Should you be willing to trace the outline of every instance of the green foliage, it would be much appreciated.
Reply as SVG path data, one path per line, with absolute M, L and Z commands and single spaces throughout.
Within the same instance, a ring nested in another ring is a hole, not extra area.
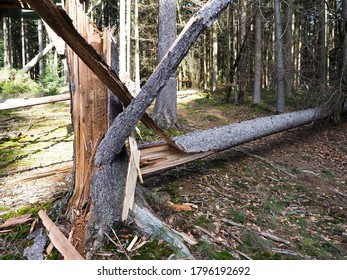
M 242 223 L 242 224 L 246 222 L 247 217 L 245 213 L 243 211 L 239 211 L 237 210 L 231 209 L 229 212 L 230 219 L 238 223 Z
M 132 257 L 132 259 L 137 260 L 161 260 L 168 259 L 175 251 L 166 243 L 159 244 L 157 239 L 152 241 L 147 243 L 146 244 L 146 245 L 142 247 L 138 250 L 137 255 Z
M 25 94 L 26 97 L 35 96 L 39 95 L 43 93 L 43 88 L 35 82 L 26 74 L 20 71 L 13 69 L 4 68 L 0 70 L 0 99 L 5 99 L 19 97 Z
M 63 71 L 61 71 L 63 66 L 57 62 L 58 63 L 54 63 L 55 59 L 54 61 L 53 55 L 50 55 L 49 59 L 50 63 L 45 64 L 45 71 L 44 75 L 43 84 L 45 91 L 45 96 L 47 96 L 56 95 L 60 93 L 62 88 L 66 86 L 67 82 L 66 77 L 58 75 Z

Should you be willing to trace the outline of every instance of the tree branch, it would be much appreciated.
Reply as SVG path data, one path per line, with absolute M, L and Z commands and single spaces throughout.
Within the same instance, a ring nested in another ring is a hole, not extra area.
M 234 0 L 211 0 L 200 9 L 190 20 L 157 67 L 144 86 L 138 95 L 123 112 L 116 118 L 99 147 L 95 160 L 97 166 L 110 162 L 116 154 L 120 152 L 124 142 L 134 129 L 139 119 L 143 116 L 147 109 L 152 103 L 178 66 L 198 37 L 202 32 L 213 24 L 213 23 L 227 7 Z

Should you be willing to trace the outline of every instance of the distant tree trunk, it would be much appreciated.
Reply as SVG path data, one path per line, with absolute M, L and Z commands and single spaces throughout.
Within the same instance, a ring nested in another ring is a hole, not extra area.
M 25 23 L 23 18 L 21 18 L 21 36 L 22 52 L 21 50 L 22 58 L 22 66 L 23 68 L 26 64 L 26 49 L 25 38 L 26 36 L 25 31 L 26 33 Z
M 260 0 L 258 0 L 257 3 L 255 18 L 255 60 L 254 79 L 253 100 L 253 104 L 260 104 L 261 98 L 261 82 L 262 60 L 262 34 L 261 13 L 261 4 Z
M 4 49 L 4 66 L 7 67 L 10 65 L 9 55 L 8 48 L 9 37 L 8 36 L 8 27 L 7 18 L 5 17 L 3 17 L 3 27 Z
M 280 0 L 275 0 L 274 3 L 275 26 L 275 57 L 276 69 L 277 91 L 277 113 L 284 113 L 285 109 L 285 102 L 284 81 L 285 77 L 284 73 L 283 50 L 282 38 L 281 13 L 281 9 Z
M 207 35 L 205 34 L 203 35 L 204 49 L 203 55 L 204 57 L 204 89 L 205 91 L 208 90 L 209 70 L 208 72 L 208 58 L 207 39 Z
M 131 66 L 131 0 L 127 0 L 126 17 L 126 35 L 127 41 L 126 45 L 127 45 L 126 51 L 127 50 L 126 54 L 126 58 L 127 68 L 126 66 L 127 77 L 128 79 L 132 79 Z
M 247 71 L 246 67 L 247 63 L 246 47 L 245 47 L 247 31 L 247 18 L 246 5 L 246 1 L 239 1 L 239 9 L 238 14 L 239 18 L 238 47 L 238 52 L 239 60 L 237 68 L 238 78 L 237 76 L 238 91 L 235 91 L 235 104 L 243 103 L 245 98 L 247 83 Z
M 14 54 L 13 43 L 13 35 L 12 24 L 12 20 L 10 16 L 8 19 L 8 44 L 9 62 L 10 66 L 13 67 Z
M 140 90 L 140 84 L 141 80 L 140 73 L 140 58 L 139 51 L 140 53 L 139 42 L 139 31 L 138 12 L 138 0 L 134 0 L 134 22 L 135 42 L 135 77 L 136 91 L 136 95 Z
M 345 102 L 346 102 L 347 94 L 347 0 L 343 0 L 343 17 L 344 25 L 343 23 L 344 28 L 344 32 L 343 51 L 343 70 L 341 74 L 342 80 L 342 86 L 343 86 L 342 90 L 344 97 Z
M 232 26 L 231 20 L 232 16 L 231 15 L 231 10 L 230 5 L 227 10 L 227 20 L 226 41 L 227 45 L 226 46 L 226 75 L 226 87 L 227 93 L 226 100 L 229 101 L 228 98 L 228 93 L 230 92 L 231 88 L 231 51 L 232 53 L 231 39 L 232 35 L 231 34 L 231 24 Z M 229 93 L 229 97 L 230 99 L 230 95 Z
M 39 19 L 38 22 L 38 39 L 39 53 L 42 53 L 44 48 L 43 43 L 43 24 L 41 19 Z M 44 62 L 42 58 L 39 62 L 39 74 L 40 84 L 43 85 L 44 69 Z
M 326 9 L 326 5 L 325 0 L 320 0 L 319 7 L 319 14 L 320 12 L 319 21 L 319 33 L 318 54 L 318 60 L 317 58 L 318 66 L 318 81 L 319 87 L 323 94 L 326 92 L 327 84 L 327 61 L 326 40 L 326 16 L 327 14 Z
M 125 15 L 125 8 L 126 10 L 125 0 L 120 0 L 120 8 L 119 29 L 119 75 L 121 80 L 124 81 L 124 80 L 126 73 L 126 36 Z
M 166 129 L 177 125 L 177 91 L 176 72 L 174 72 L 168 81 L 166 85 L 161 91 L 155 103 L 154 112 L 154 118 L 159 125 L 160 126 Z M 159 62 L 160 62 L 176 38 L 177 33 L 176 22 L 176 0 L 159 0 L 159 21 L 158 44 L 158 58 Z
M 217 22 L 215 22 L 212 27 L 212 61 L 213 65 L 211 71 L 212 69 L 212 90 L 214 93 L 217 89 L 218 83 L 218 33 Z
M 293 73 L 293 26 L 292 28 L 293 22 L 293 10 L 294 0 L 287 0 L 286 5 L 286 14 L 285 37 L 285 57 L 284 55 L 285 63 L 285 81 L 284 79 L 285 95 L 287 97 L 291 97 L 292 95 Z

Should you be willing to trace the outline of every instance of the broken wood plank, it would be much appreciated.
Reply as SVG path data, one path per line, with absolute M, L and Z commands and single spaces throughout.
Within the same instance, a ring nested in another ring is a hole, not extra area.
M 47 230 L 49 238 L 53 244 L 57 249 L 63 256 L 65 260 L 84 260 L 84 259 L 80 254 L 72 245 L 68 240 L 53 222 L 47 215 L 43 210 L 40 210 L 38 214 Z
M 31 107 L 32 106 L 47 104 L 70 100 L 70 94 L 62 94 L 60 95 L 50 96 L 35 98 L 19 98 L 3 100 L 0 100 L 0 110 L 14 109 L 19 108 Z
M 130 252 L 133 248 L 138 239 L 138 237 L 136 234 L 135 236 L 127 248 L 126 247 L 127 252 Z
M 25 215 L 20 216 L 13 218 L 11 218 L 7 220 L 2 224 L 0 225 L 0 229 L 5 229 L 19 225 L 27 223 L 32 221 L 34 219 L 31 216 L 31 214 L 27 214 Z

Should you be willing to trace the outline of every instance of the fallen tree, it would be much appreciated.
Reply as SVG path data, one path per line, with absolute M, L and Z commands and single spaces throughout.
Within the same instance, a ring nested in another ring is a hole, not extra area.
M 12 109 L 29 107 L 39 105 L 47 104 L 70 100 L 70 94 L 60 94 L 62 95 L 50 96 L 35 98 L 19 98 L 3 100 L 0 100 L 0 110 Z

